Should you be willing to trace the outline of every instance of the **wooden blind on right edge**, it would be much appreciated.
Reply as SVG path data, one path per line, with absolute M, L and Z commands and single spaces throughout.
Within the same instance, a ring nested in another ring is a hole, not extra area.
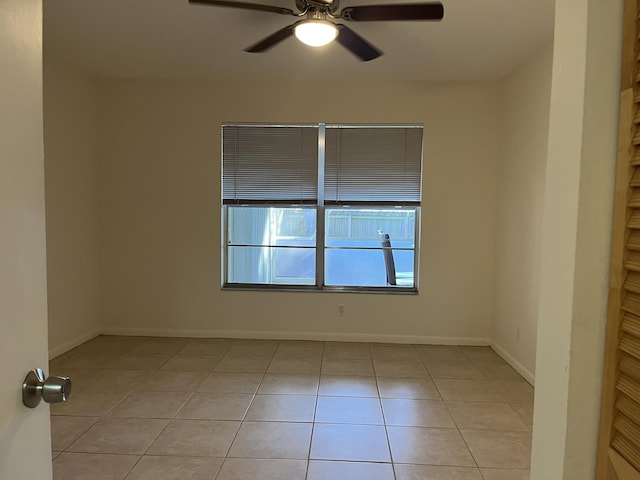
M 597 480 L 640 480 L 640 111 L 638 107 L 640 103 L 639 13 L 638 0 L 625 0 L 619 127 L 619 136 L 611 258 L 606 347 L 598 453 Z

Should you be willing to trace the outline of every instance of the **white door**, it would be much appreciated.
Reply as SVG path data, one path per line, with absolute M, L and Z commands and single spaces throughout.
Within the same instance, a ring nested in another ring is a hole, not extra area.
M 24 407 L 21 400 L 21 385 L 25 375 L 30 369 L 38 367 L 47 370 L 47 333 L 43 147 L 42 114 L 42 9 L 41 0 L 0 0 L 0 480 L 51 480 L 50 426 L 48 405 L 43 402 L 35 410 Z

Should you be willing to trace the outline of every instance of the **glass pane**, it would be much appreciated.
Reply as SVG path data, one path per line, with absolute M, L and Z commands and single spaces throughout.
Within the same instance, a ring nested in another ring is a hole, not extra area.
M 413 287 L 416 209 L 374 208 L 353 208 L 338 207 L 326 209 L 326 227 L 325 284 L 332 286 L 387 286 L 387 269 L 382 248 L 382 233 L 388 234 L 393 250 L 394 265 L 389 267 L 396 273 L 398 286 Z M 398 248 L 409 248 L 412 250 L 394 250 Z
M 367 250 L 326 249 L 325 254 L 325 284 L 329 286 L 386 286 L 386 272 L 383 254 L 381 249 Z
M 266 207 L 249 207 L 245 206 L 239 207 L 227 207 L 228 230 L 227 235 L 228 245 L 282 246 L 306 246 L 315 247 L 316 235 L 316 208 Z
M 373 286 L 387 286 L 387 270 L 382 249 L 363 250 L 359 249 L 327 249 L 325 253 L 325 283 L 329 286 L 360 286 L 364 287 Z M 414 250 L 393 250 L 396 280 L 396 286 L 412 288 L 414 284 L 414 274 L 413 270 Z
M 227 283 L 260 284 L 315 285 L 315 267 L 316 263 L 315 256 L 316 248 L 253 247 L 239 246 L 229 246 L 227 250 Z
M 416 209 L 404 209 L 382 208 L 378 209 L 338 208 L 327 208 L 325 226 L 326 231 L 325 246 L 344 247 L 381 247 L 380 232 L 388 233 L 393 247 L 414 248 L 415 238 L 415 229 Z

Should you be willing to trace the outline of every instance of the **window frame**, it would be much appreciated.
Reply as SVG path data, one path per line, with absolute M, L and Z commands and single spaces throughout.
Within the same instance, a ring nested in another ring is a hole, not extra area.
M 359 201 L 348 204 L 338 203 L 325 204 L 324 192 L 325 176 L 325 161 L 326 123 L 302 125 L 317 127 L 318 137 L 317 181 L 318 187 L 316 204 L 306 202 L 290 203 L 279 201 L 256 201 L 237 203 L 222 203 L 221 208 L 222 229 L 221 270 L 221 290 L 282 291 L 357 293 L 409 294 L 414 295 L 418 293 L 419 283 L 421 206 L 422 193 L 418 202 L 408 204 L 404 202 L 379 202 Z M 315 249 L 316 266 L 315 271 L 315 285 L 279 283 L 249 283 L 229 282 L 229 247 L 233 246 L 228 242 L 229 230 L 229 208 L 271 208 L 316 209 L 316 240 L 315 247 L 306 247 Z M 327 211 L 336 209 L 413 211 L 415 217 L 412 247 L 397 247 L 392 244 L 391 251 L 413 251 L 413 286 L 386 285 L 379 286 L 325 285 L 326 273 L 325 269 L 327 251 L 332 250 L 378 250 L 382 252 L 389 247 L 378 246 L 374 247 L 327 247 L 325 226 Z M 423 126 L 418 124 L 406 125 L 386 125 L 345 125 L 346 128 L 420 128 L 423 132 Z M 422 182 L 423 143 L 420 147 L 420 186 Z M 253 126 L 257 124 L 223 123 L 221 133 L 225 126 Z M 281 124 L 275 125 L 261 124 L 265 127 L 276 127 L 302 126 L 299 124 Z M 330 125 L 330 128 L 340 128 L 344 125 Z

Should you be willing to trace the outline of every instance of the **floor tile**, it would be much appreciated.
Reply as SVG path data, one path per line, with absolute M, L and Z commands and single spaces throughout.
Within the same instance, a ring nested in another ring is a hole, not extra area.
M 393 360 L 373 360 L 374 368 L 376 376 L 400 378 L 425 378 L 429 376 L 426 369 L 420 362 L 409 362 Z
M 342 342 L 325 342 L 324 357 L 329 358 L 336 359 L 340 358 L 345 359 L 371 359 L 370 347 L 368 343 Z
M 227 458 L 216 480 L 249 480 L 253 479 L 268 480 L 305 480 L 305 476 L 307 467 L 307 460 L 275 459 L 259 459 Z
M 51 415 L 102 416 L 127 396 L 129 392 L 86 390 L 79 391 L 73 390 L 67 401 L 62 403 L 51 404 Z
M 121 336 L 114 335 L 100 335 L 90 340 L 82 345 L 92 348 L 101 348 L 122 349 L 126 351 L 129 351 L 147 340 L 154 338 L 154 337 Z
M 515 411 L 507 403 L 477 402 L 448 402 L 447 405 L 459 429 L 467 429 L 506 430 L 517 431 L 528 430 L 527 426 L 525 425 Z
M 324 342 L 314 341 L 281 341 L 278 348 L 275 353 L 275 357 L 299 357 L 322 356 L 324 349 Z
M 322 375 L 321 374 L 318 394 L 326 396 L 343 396 L 366 397 L 378 397 L 378 390 L 375 377 Z
M 460 430 L 479 467 L 515 469 L 529 469 L 531 452 L 531 432 L 509 432 L 474 430 Z
M 241 427 L 232 445 L 228 455 L 230 457 L 259 458 L 304 459 L 308 458 L 311 436 L 312 424 L 308 423 L 255 422 L 244 422 Z
M 85 417 L 63 416 L 51 416 L 51 423 L 52 450 L 57 451 L 63 451 L 75 440 L 99 420 L 99 417 Z
M 189 339 L 184 338 L 160 337 L 157 337 L 149 339 L 143 341 L 131 350 L 132 353 L 141 353 L 164 354 L 170 354 L 172 355 L 177 353 L 188 343 Z
M 179 354 L 196 355 L 213 355 L 219 357 L 224 356 L 234 343 L 234 340 L 230 339 L 192 339 L 180 350 Z
M 491 381 L 469 380 L 439 379 L 435 379 L 434 381 L 440 393 L 445 401 L 477 401 L 500 402 L 533 402 L 534 394 L 533 387 L 524 381 Z
M 89 454 L 85 453 L 76 453 L 64 452 L 53 461 L 53 480 L 123 480 L 132 467 L 133 467 L 140 457 L 136 455 Z
M 494 350 L 489 347 L 482 347 L 464 346 L 459 348 L 465 355 L 475 363 L 479 364 L 483 363 L 506 364 L 506 363 Z
M 337 397 L 319 396 L 317 405 L 315 421 L 321 423 L 331 423 L 362 424 L 383 425 L 384 423 L 379 398 Z
M 137 384 L 132 386 L 132 390 L 141 391 L 170 392 L 194 392 L 204 380 L 207 374 L 202 372 L 186 371 L 157 371 L 146 375 Z
M 390 462 L 389 448 L 384 426 L 374 425 L 315 424 L 311 449 L 311 460 L 339 460 L 373 462 Z
M 437 466 L 399 464 L 395 463 L 396 480 L 484 480 L 478 468 Z
M 467 360 L 468 358 L 458 346 L 440 346 L 418 345 L 416 348 L 417 353 L 421 360 L 428 365 L 432 363 L 445 363 L 463 360 Z
M 131 454 L 143 454 L 169 422 L 168 420 L 154 419 L 120 418 L 103 418 L 77 439 L 68 449 L 68 451 L 90 453 Z
M 51 361 L 50 375 L 70 375 L 74 385 L 73 394 L 68 402 L 51 405 L 52 447 L 55 480 L 205 480 L 330 480 L 399 480 L 528 480 L 534 389 L 489 347 L 470 347 L 337 342 L 100 336 Z
M 458 430 L 452 429 L 405 427 L 389 427 L 387 429 L 394 463 L 406 463 L 436 465 L 476 467 L 476 464 Z
M 163 366 L 170 359 L 172 355 L 168 354 L 140 353 L 129 353 L 117 358 L 112 361 L 107 363 L 106 367 L 112 369 L 120 369 L 124 370 L 129 369 L 134 370 L 156 370 Z
M 357 462 L 335 461 L 319 461 L 313 460 L 309 462 L 308 476 L 306 480 L 353 480 L 357 479 L 368 480 L 395 480 L 393 469 L 390 463 L 375 463 Z
M 250 356 L 265 356 L 272 357 L 276 351 L 280 342 L 276 340 L 252 340 L 238 339 L 229 350 L 227 354 L 229 355 Z
M 240 422 L 226 421 L 191 420 L 172 420 L 148 450 L 147 455 L 199 456 L 222 457 L 226 455 L 233 440 L 240 426 Z
M 374 360 L 386 360 L 399 361 L 418 362 L 419 358 L 416 350 L 413 345 L 380 344 L 375 344 L 371 344 L 371 355 Z
M 534 406 L 533 402 L 528 402 L 524 403 L 509 403 L 510 407 L 518 414 L 520 418 L 530 430 L 533 428 L 533 420 Z
M 479 379 L 484 380 L 485 378 L 481 370 L 474 365 L 471 361 L 464 359 L 465 360 L 458 361 L 431 363 L 425 363 L 429 374 L 432 378 L 473 379 Z
M 377 383 L 381 398 L 397 398 L 420 399 L 441 399 L 439 392 L 432 380 L 427 378 L 393 378 L 377 376 Z
M 146 377 L 152 373 L 146 370 L 131 370 L 109 369 L 103 369 L 95 372 L 92 381 L 86 383 L 96 390 L 103 391 L 105 387 L 112 391 L 122 391 L 127 392 L 133 390 Z M 74 383 L 74 378 L 71 376 L 72 384 Z
M 126 480 L 212 480 L 218 472 L 224 459 L 218 458 L 188 457 L 162 456 L 143 456 L 126 478 Z
M 184 405 L 177 414 L 177 418 L 186 419 L 230 420 L 242 420 L 246 413 L 253 398 L 252 394 L 232 394 L 210 393 L 194 393 Z
M 221 372 L 231 372 L 254 373 L 264 373 L 267 369 L 271 361 L 272 356 L 246 356 L 242 355 L 240 356 L 227 353 L 214 368 L 214 371 Z
M 198 392 L 227 393 L 241 393 L 254 394 L 261 382 L 263 377 L 263 373 L 240 373 L 214 372 L 209 374 L 199 386 Z
M 386 425 L 401 426 L 432 427 L 456 428 L 456 426 L 445 404 L 440 400 L 393 399 L 382 399 L 382 403 Z
M 259 421 L 307 422 L 313 422 L 316 403 L 316 396 L 287 395 L 271 395 L 256 395 L 246 415 L 246 420 Z
M 286 373 L 309 374 L 319 374 L 321 366 L 322 357 L 287 358 L 278 358 L 274 357 L 268 368 L 268 373 Z
M 318 390 L 319 376 L 312 374 L 265 374 L 258 390 L 259 394 L 288 394 L 311 395 L 316 395 Z
M 515 470 L 493 469 L 488 469 L 485 468 L 481 469 L 483 476 L 484 480 L 530 480 L 530 474 L 529 470 Z
M 106 352 L 72 351 L 73 350 L 51 360 L 50 365 L 52 369 L 83 368 L 90 368 L 97 369 L 104 368 L 116 358 L 113 354 Z
M 58 376 L 65 376 L 71 378 L 73 392 L 81 391 L 89 389 L 94 389 L 99 383 L 96 379 L 96 374 L 104 369 L 70 367 L 61 367 L 57 368 L 50 363 L 49 368 L 49 375 Z
M 507 381 L 522 380 L 522 377 L 496 353 L 488 347 L 463 347 L 462 349 L 466 356 L 472 361 L 488 380 L 503 380 Z
M 189 371 L 210 372 L 217 366 L 221 357 L 208 355 L 187 355 L 177 354 L 165 363 L 160 369 L 164 371 Z
M 133 392 L 110 411 L 107 416 L 114 417 L 153 418 L 173 418 L 189 397 L 191 393 L 185 392 Z
M 374 376 L 373 364 L 370 359 L 342 359 L 324 358 L 322 362 L 321 371 L 322 375 L 337 375 L 360 376 Z
M 484 377 L 489 380 L 502 380 L 507 381 L 524 380 L 512 367 L 505 363 L 503 364 L 476 364 L 477 368 L 482 372 Z

